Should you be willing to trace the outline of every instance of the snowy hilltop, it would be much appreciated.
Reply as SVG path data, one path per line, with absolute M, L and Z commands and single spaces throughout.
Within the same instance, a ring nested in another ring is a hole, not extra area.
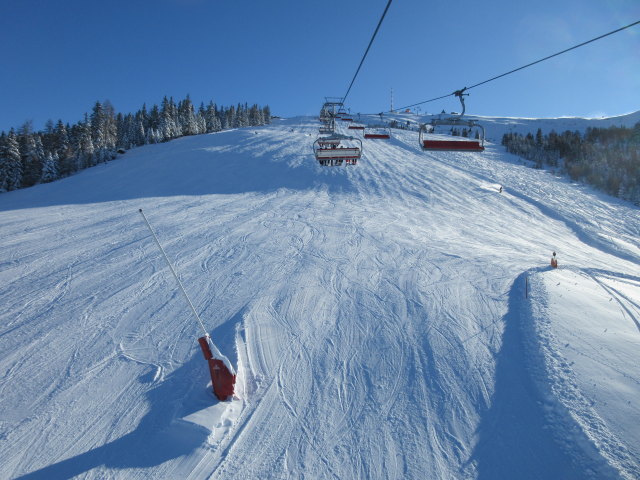
M 275 478 L 632 479 L 640 477 L 640 370 L 640 216 L 638 207 L 545 170 L 530 168 L 499 144 L 504 132 L 579 129 L 575 119 L 539 120 L 479 119 L 488 127 L 485 152 L 425 152 L 419 147 L 417 131 L 394 129 L 390 140 L 363 140 L 363 154 L 357 165 L 322 168 L 312 156 L 319 124 L 316 118 L 297 117 L 262 126 L 191 136 L 132 149 L 112 160 L 63 179 L 0 194 L 0 428 L 0 478 L 147 478 L 236 479 Z M 138 210 L 144 209 L 215 345 L 238 373 L 235 399 L 221 403 L 213 396 L 207 367 L 196 339 L 203 335 Z M 557 253 L 559 268 L 550 268 L 551 252 Z M 343 122 L 339 132 L 355 136 Z M 633 127 L 638 114 L 622 123 Z

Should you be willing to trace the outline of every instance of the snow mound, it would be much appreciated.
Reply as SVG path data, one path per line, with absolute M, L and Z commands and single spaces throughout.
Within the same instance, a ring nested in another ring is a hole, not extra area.
M 640 422 L 640 407 L 636 401 L 640 393 L 640 383 L 637 376 L 630 374 L 640 362 L 640 278 L 612 271 L 588 269 L 561 268 L 531 275 L 531 316 L 528 327 L 531 334 L 529 347 L 536 351 L 532 364 L 536 378 L 546 400 L 545 408 L 557 427 L 556 436 L 566 449 L 580 447 L 594 458 L 600 458 L 624 478 L 631 479 L 640 476 L 640 433 L 636 427 Z

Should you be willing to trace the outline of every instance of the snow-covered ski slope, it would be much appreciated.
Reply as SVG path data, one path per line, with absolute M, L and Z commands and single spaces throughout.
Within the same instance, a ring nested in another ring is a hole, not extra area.
M 310 154 L 319 123 L 313 118 L 280 120 L 266 127 L 184 138 L 132 150 L 117 160 L 54 183 L 0 195 L 0 478 L 335 479 L 377 478 L 394 479 L 630 479 L 640 477 L 640 264 L 640 217 L 638 208 L 528 166 L 491 143 L 484 153 L 421 152 L 416 132 L 397 131 L 391 141 L 367 140 L 358 166 L 320 167 Z M 201 332 L 137 209 L 143 208 L 219 349 L 238 367 L 238 400 L 218 403 L 211 392 L 207 368 L 196 341 Z M 551 251 L 559 252 L 560 270 L 549 270 Z

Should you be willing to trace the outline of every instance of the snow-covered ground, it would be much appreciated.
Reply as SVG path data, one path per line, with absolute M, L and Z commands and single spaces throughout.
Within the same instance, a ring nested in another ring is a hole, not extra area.
M 640 477 L 640 406 L 640 209 L 540 170 L 530 169 L 492 143 L 484 153 L 421 152 L 415 131 L 397 131 L 391 141 L 364 140 L 364 155 L 357 166 L 320 167 L 310 154 L 319 123 L 303 117 L 279 121 L 268 127 L 197 136 L 131 150 L 117 160 L 54 183 L 0 195 L 0 478 L 324 478 L 631 479 Z M 219 349 L 238 368 L 238 400 L 219 403 L 211 393 L 207 367 L 198 346 L 199 328 L 137 209 L 143 208 Z M 560 269 L 547 267 L 553 249 L 559 254 Z

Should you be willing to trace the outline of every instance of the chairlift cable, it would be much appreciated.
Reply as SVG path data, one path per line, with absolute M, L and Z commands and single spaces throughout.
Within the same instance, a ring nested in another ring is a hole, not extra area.
M 405 109 L 431 102 L 449 97 L 454 95 L 454 93 L 450 93 L 450 94 L 445 95 L 434 98 L 424 101 L 405 106 L 395 110 L 405 110 Z M 383 113 L 392 113 L 391 109 L 388 111 Z
M 640 20 L 633 23 L 615 30 L 592 39 L 579 44 L 556 53 L 518 68 L 481 82 L 466 88 L 468 90 L 487 83 L 510 74 L 542 62 L 565 53 L 601 39 L 626 29 L 638 24 L 640 24 Z
M 594 38 L 571 47 L 528 64 L 488 79 L 452 93 L 438 97 L 399 108 L 398 110 L 402 110 L 427 103 L 453 96 L 458 92 L 471 89 L 498 79 L 529 67 L 560 55 L 596 41 L 624 30 L 634 26 L 640 24 L 640 20 L 635 22 Z M 392 113 L 388 111 L 384 113 Z
M 368 46 L 362 58 L 353 78 L 350 84 L 346 93 L 342 98 L 342 103 L 344 103 L 346 99 L 349 94 L 351 89 L 368 53 L 376 36 L 381 25 L 392 2 L 392 0 L 389 0 L 382 15 L 374 32 L 372 36 Z

